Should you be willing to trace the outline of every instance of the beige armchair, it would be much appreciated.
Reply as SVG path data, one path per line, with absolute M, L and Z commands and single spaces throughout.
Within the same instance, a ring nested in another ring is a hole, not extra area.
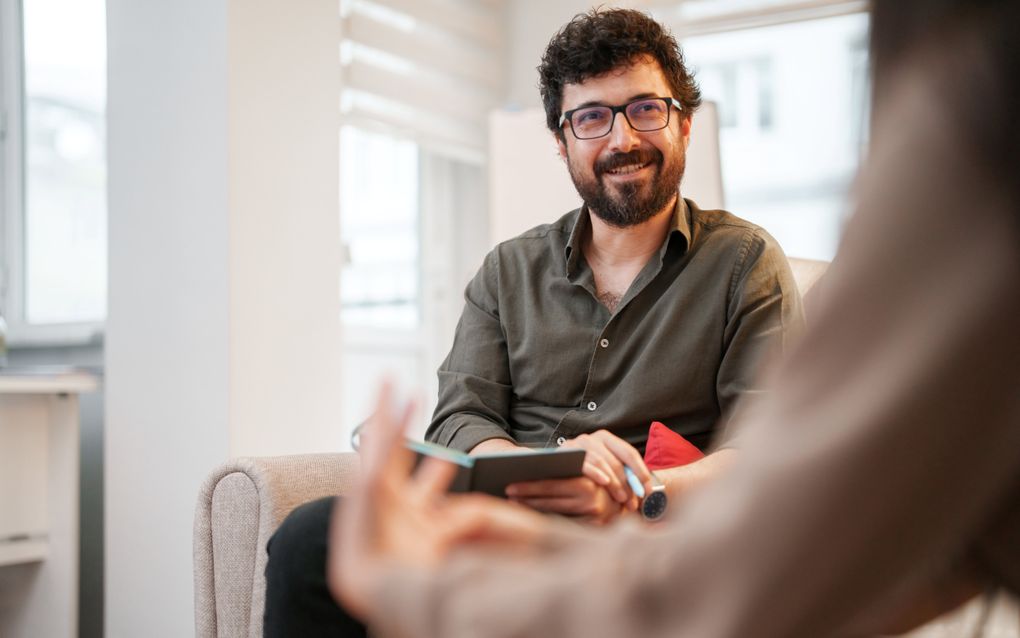
M 194 525 L 194 568 L 196 637 L 201 638 L 261 638 L 265 588 L 266 544 L 278 525 L 298 505 L 322 497 L 346 493 L 354 483 L 358 468 L 358 455 L 353 453 L 343 453 L 233 459 L 212 472 L 203 485 L 198 501 Z

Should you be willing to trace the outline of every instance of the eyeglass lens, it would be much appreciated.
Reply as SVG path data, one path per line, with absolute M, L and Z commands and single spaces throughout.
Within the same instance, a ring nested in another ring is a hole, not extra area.
M 669 105 L 666 100 L 658 99 L 650 99 L 633 102 L 626 105 L 623 111 L 631 127 L 639 131 L 651 131 L 661 129 L 667 126 L 669 118 Z M 575 135 L 580 139 L 586 139 L 603 136 L 612 129 L 615 112 L 613 108 L 606 106 L 594 106 L 576 110 L 571 117 L 571 126 Z

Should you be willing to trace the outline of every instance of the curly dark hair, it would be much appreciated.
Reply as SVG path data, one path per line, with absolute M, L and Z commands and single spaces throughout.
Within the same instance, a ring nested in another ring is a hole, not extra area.
M 586 13 L 577 15 L 554 35 L 546 49 L 538 68 L 540 79 L 539 86 L 549 129 L 562 137 L 563 133 L 558 124 L 562 107 L 562 93 L 564 85 L 579 83 L 589 78 L 599 76 L 619 67 L 633 63 L 643 56 L 649 56 L 658 61 L 675 98 L 680 102 L 685 114 L 692 114 L 701 104 L 700 89 L 685 65 L 682 53 L 674 37 L 664 28 L 647 14 L 636 10 L 595 8 Z

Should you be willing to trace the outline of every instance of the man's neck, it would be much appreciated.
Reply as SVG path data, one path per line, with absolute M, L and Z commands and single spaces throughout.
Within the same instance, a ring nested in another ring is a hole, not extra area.
M 587 259 L 609 267 L 636 262 L 645 263 L 650 255 L 661 247 L 671 228 L 672 215 L 678 199 L 674 198 L 667 206 L 646 221 L 636 225 L 623 228 L 610 225 L 589 211 L 591 222 L 591 234 L 584 246 L 584 252 Z

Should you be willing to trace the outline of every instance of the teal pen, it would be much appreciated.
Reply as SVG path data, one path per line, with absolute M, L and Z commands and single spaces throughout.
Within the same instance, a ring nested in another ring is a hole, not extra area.
M 643 485 L 632 470 L 628 467 L 624 466 L 626 476 L 627 480 L 633 491 L 639 498 L 645 498 L 645 491 Z

